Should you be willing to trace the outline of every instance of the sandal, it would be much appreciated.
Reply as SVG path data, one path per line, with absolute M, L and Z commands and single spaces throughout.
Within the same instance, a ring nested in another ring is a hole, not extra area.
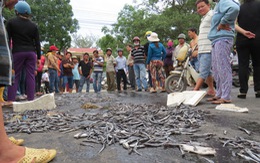
M 246 99 L 246 93 L 239 93 L 237 96 L 237 98 L 244 99 Z
M 215 101 L 220 99 L 220 97 L 219 97 L 213 96 L 215 97 L 207 98 L 207 101 Z
M 9 140 L 14 144 L 19 146 L 23 144 L 24 143 L 24 139 L 16 139 L 13 137 L 9 137 Z
M 218 104 L 231 103 L 231 100 L 219 99 L 211 102 L 213 103 L 211 104 Z
M 56 150 L 52 149 L 51 150 L 45 149 L 39 149 L 29 148 L 25 148 L 25 156 L 18 161 L 18 163 L 33 163 L 31 162 L 38 163 L 47 163 L 51 161 L 56 155 Z

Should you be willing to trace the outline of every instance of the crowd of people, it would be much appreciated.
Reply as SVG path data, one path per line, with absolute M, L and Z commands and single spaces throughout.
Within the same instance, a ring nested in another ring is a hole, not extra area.
M 66 91 L 71 93 L 75 84 L 76 92 L 81 92 L 86 83 L 86 92 L 90 92 L 90 82 L 93 77 L 93 87 L 95 94 L 101 91 L 101 84 L 104 69 L 105 69 L 107 80 L 107 92 L 127 90 L 128 83 L 132 90 L 139 92 L 144 90 L 152 93 L 161 92 L 165 92 L 165 79 L 170 75 L 170 71 L 174 70 L 174 62 L 183 60 L 187 55 L 182 56 L 178 54 L 184 49 L 190 53 L 190 63 L 199 74 L 199 78 L 196 82 L 194 90 L 199 90 L 203 83 L 206 82 L 208 86 L 207 94 L 213 97 L 206 99 L 214 104 L 231 103 L 232 73 L 230 63 L 230 54 L 234 43 L 235 35 L 235 30 L 238 32 L 236 42 L 239 64 L 239 70 L 240 92 L 237 97 L 245 100 L 248 90 L 248 86 L 249 74 L 248 70 L 250 57 L 252 60 L 255 97 L 260 99 L 260 59 L 259 55 L 260 33 L 260 21 L 257 15 L 260 15 L 260 3 L 255 0 L 245 0 L 241 6 L 237 0 L 213 0 L 216 4 L 214 10 L 211 10 L 209 0 L 196 0 L 196 6 L 198 12 L 202 17 L 198 33 L 195 28 L 188 29 L 187 33 L 191 40 L 190 43 L 186 43 L 186 35 L 182 33 L 178 35 L 178 45 L 174 46 L 172 39 L 167 40 L 167 48 L 161 43 L 157 33 L 148 30 L 145 34 L 148 43 L 142 45 L 139 37 L 135 36 L 130 44 L 125 45 L 129 54 L 124 55 L 124 49 L 117 48 L 117 57 L 112 56 L 113 51 L 110 47 L 106 49 L 104 58 L 100 56 L 98 50 L 93 51 L 93 58 L 88 53 L 84 53 L 81 60 L 75 56 L 71 52 L 67 52 L 63 55 L 55 45 L 50 46 L 48 52 L 44 55 L 43 50 L 40 46 L 39 34 L 37 25 L 30 20 L 31 10 L 30 6 L 26 1 L 8 0 L 0 0 L 1 10 L 4 6 L 10 9 L 15 8 L 16 17 L 7 21 L 6 30 L 1 16 L 1 24 L 0 54 L 1 58 L 0 63 L 1 68 L 0 75 L 0 108 L 3 106 L 11 106 L 13 101 L 17 100 L 18 97 L 32 101 L 36 95 L 42 95 L 41 88 L 42 83 L 45 83 L 45 93 L 62 93 Z M 9 138 L 5 132 L 2 109 L 0 109 L 0 162 L 48 162 L 56 156 L 56 150 L 24 148 L 19 146 L 24 140 Z M 5 88 L 7 88 L 6 100 L 3 98 Z M 216 81 L 216 89 L 214 89 L 213 82 Z M 47 70 L 43 67 L 47 64 Z

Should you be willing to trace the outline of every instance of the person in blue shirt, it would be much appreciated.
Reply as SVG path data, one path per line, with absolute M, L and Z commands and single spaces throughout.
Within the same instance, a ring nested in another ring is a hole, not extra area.
M 149 47 L 148 48 L 148 52 L 147 61 L 148 68 L 151 72 L 152 80 L 152 87 L 150 90 L 151 93 L 155 93 L 156 91 L 156 75 L 158 75 L 160 80 L 159 79 L 158 85 L 158 89 L 162 91 L 163 92 L 165 92 L 165 77 L 163 73 L 163 60 L 165 59 L 166 55 L 166 50 L 162 43 L 158 42 L 160 41 L 158 37 L 157 33 L 153 32 L 148 38 L 148 41 L 150 41 Z M 161 86 L 163 87 L 160 87 Z
M 212 68 L 214 80 L 216 81 L 216 96 L 210 99 L 213 104 L 230 103 L 231 101 L 232 77 L 232 71 L 230 63 L 230 59 L 231 49 L 233 45 L 235 33 L 235 29 L 234 28 L 236 19 L 238 15 L 240 6 L 238 0 L 212 0 L 218 2 L 214 9 L 214 14 L 212 18 L 210 31 L 208 35 L 208 39 L 212 42 Z

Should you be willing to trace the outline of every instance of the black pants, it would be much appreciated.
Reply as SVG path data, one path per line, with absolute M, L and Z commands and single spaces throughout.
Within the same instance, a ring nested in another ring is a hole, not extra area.
M 46 93 L 49 93 L 49 82 L 46 81 L 44 82 L 45 86 L 44 88 Z
M 38 72 L 37 70 L 37 74 L 35 78 L 36 80 L 35 79 L 36 85 L 35 83 L 36 88 L 36 92 L 40 92 L 41 83 L 42 73 L 43 72 Z
M 135 89 L 135 77 L 134 70 L 133 66 L 128 66 L 129 78 L 130 84 L 132 89 Z
M 117 84 L 117 89 L 120 90 L 121 90 L 121 82 L 123 78 L 123 85 L 124 85 L 123 89 L 126 90 L 127 88 L 127 78 L 124 70 L 118 70 L 117 74 L 116 72 Z
M 238 56 L 239 64 L 239 75 L 240 89 L 240 93 L 247 93 L 248 89 L 249 71 L 249 64 L 250 56 L 251 56 L 253 67 L 253 72 L 254 90 L 255 92 L 259 92 L 260 90 L 260 40 L 257 40 L 253 39 L 251 40 L 241 41 L 237 41 L 236 47 L 237 47 Z

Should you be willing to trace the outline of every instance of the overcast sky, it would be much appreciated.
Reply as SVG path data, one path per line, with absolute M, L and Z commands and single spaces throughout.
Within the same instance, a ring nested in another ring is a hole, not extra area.
M 80 30 L 79 28 L 78 34 L 85 36 L 87 33 L 88 35 L 93 34 L 99 36 L 103 36 L 103 34 L 101 31 L 102 27 L 106 25 L 107 26 L 112 24 L 116 22 L 118 14 L 123 8 L 125 4 L 132 4 L 133 0 L 71 0 L 70 4 L 72 5 L 74 16 L 79 22 Z

